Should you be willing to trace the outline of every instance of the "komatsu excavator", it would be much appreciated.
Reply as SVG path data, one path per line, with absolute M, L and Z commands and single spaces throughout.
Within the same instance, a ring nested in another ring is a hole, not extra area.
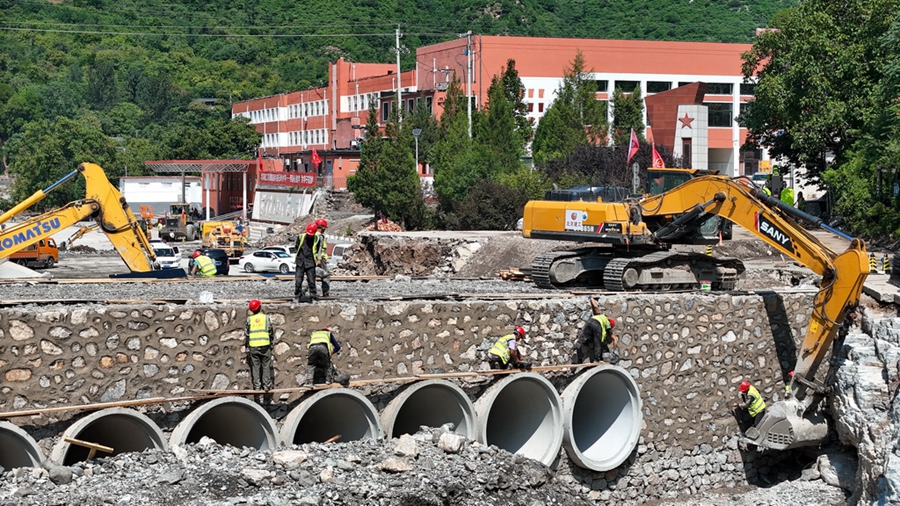
M 52 235 L 87 218 L 92 218 L 106 235 L 131 272 L 114 277 L 145 277 L 160 278 L 185 277 L 183 269 L 154 270 L 155 254 L 137 219 L 130 210 L 125 199 L 114 185 L 110 183 L 101 167 L 91 163 L 81 163 L 78 168 L 45 189 L 38 191 L 0 216 L 0 224 L 7 222 L 46 197 L 49 192 L 80 173 L 84 177 L 86 189 L 84 199 L 71 202 L 61 207 L 31 218 L 5 226 L 0 232 L 0 260 L 42 239 Z
M 624 246 L 656 244 L 694 232 L 697 222 L 713 215 L 722 217 L 748 230 L 778 250 L 821 276 L 822 280 L 815 298 L 808 328 L 799 350 L 790 389 L 793 398 L 773 403 L 758 425 L 744 433 L 744 441 L 760 447 L 779 450 L 818 444 L 826 437 L 828 427 L 817 407 L 828 386 L 815 380 L 815 374 L 829 350 L 840 327 L 858 305 L 864 282 L 869 272 L 865 242 L 826 225 L 821 220 L 765 194 L 744 180 L 718 176 L 700 176 L 664 193 L 632 202 L 604 203 L 533 201 L 526 204 L 523 233 L 527 237 L 557 238 L 561 237 L 607 235 Z M 681 260 L 661 249 L 647 256 L 613 257 L 603 262 L 608 269 L 603 274 L 604 284 L 632 288 L 666 275 L 661 271 L 675 269 L 706 276 L 719 275 L 721 285 L 723 272 L 702 272 L 709 264 L 699 269 L 690 255 Z M 824 229 L 850 240 L 848 249 L 838 255 L 794 220 L 803 220 L 813 227 Z

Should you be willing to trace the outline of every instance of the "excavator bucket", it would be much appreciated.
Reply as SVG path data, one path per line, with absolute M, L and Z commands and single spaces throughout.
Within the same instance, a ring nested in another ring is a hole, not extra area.
M 767 410 L 758 426 L 749 428 L 745 433 L 742 442 L 757 446 L 762 449 L 784 450 L 808 446 L 816 446 L 822 443 L 827 436 L 827 423 L 823 415 L 818 412 L 803 413 L 803 404 L 794 399 L 787 400 L 773 403 Z
M 121 274 L 110 274 L 109 278 L 118 278 L 133 279 L 137 278 L 156 279 L 168 279 L 185 278 L 186 276 L 184 269 L 176 268 L 164 269 L 145 272 L 132 272 Z

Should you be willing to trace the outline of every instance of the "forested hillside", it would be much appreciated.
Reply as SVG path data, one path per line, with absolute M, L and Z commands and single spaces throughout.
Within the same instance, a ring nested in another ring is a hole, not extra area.
M 248 125 L 234 125 L 229 116 L 231 102 L 322 85 L 329 61 L 341 57 L 360 62 L 393 62 L 394 31 L 399 25 L 407 51 L 402 56 L 405 68 L 413 67 L 415 47 L 454 38 L 467 30 L 487 34 L 599 38 L 746 42 L 780 9 L 796 5 L 796 0 L 506 0 L 489 2 L 468 0 L 312 0 L 306 1 L 266 0 L 161 1 L 157 0 L 0 0 L 0 169 L 27 175 L 35 181 L 19 189 L 25 193 L 53 180 L 56 173 L 45 166 L 89 155 L 113 176 L 142 171 L 144 160 L 166 158 L 251 157 L 259 140 Z M 218 99 L 213 106 L 194 99 Z

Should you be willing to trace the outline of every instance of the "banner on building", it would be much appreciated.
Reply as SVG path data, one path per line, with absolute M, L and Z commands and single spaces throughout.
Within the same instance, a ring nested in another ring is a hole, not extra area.
M 303 172 L 260 172 L 258 184 L 301 187 L 314 187 L 316 183 L 316 174 Z

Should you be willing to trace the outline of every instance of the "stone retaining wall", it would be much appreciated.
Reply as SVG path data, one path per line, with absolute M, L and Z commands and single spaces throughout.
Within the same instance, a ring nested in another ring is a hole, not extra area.
M 779 398 L 809 317 L 813 293 L 767 294 L 614 295 L 600 298 L 600 304 L 617 322 L 622 367 L 632 374 L 641 389 L 644 419 L 641 443 L 627 464 L 607 473 L 588 473 L 562 460 L 559 469 L 600 499 L 639 501 L 711 488 L 751 483 L 778 460 L 739 451 L 737 443 L 738 422 L 730 411 L 739 381 L 749 379 L 769 401 Z M 0 311 L 0 412 L 141 398 L 189 395 L 191 389 L 250 389 L 249 371 L 241 349 L 247 312 L 244 306 L 187 307 L 170 305 L 144 305 L 45 310 L 11 309 Z M 519 324 L 527 328 L 526 351 L 535 365 L 570 364 L 571 345 L 589 313 L 587 299 L 553 298 L 538 300 L 447 302 L 340 303 L 311 305 L 268 305 L 263 308 L 272 318 L 278 333 L 275 346 L 276 388 L 298 387 L 305 378 L 308 333 L 326 326 L 334 330 L 345 349 L 335 363 L 356 380 L 487 369 L 482 352 L 477 349 L 483 338 L 503 335 Z M 568 372 L 553 376 L 556 385 L 567 382 Z M 51 424 L 67 416 L 61 413 L 43 420 Z M 475 387 L 489 380 L 483 378 L 464 386 Z M 389 396 L 373 400 L 380 409 Z

